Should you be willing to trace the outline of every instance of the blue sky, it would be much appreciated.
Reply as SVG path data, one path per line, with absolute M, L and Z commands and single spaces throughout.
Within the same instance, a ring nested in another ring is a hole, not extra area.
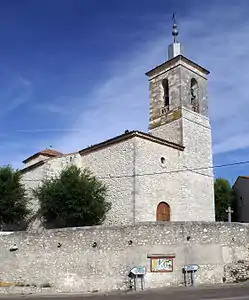
M 56 149 L 63 152 L 75 151 L 122 133 L 127 129 L 135 129 L 147 131 L 149 105 L 148 81 L 144 73 L 167 59 L 167 47 L 171 40 L 171 13 L 176 10 L 180 31 L 180 40 L 183 44 L 186 56 L 210 70 L 209 85 L 210 116 L 212 127 L 214 159 L 215 165 L 249 160 L 249 117 L 249 94 L 247 89 L 249 81 L 249 4 L 247 0 L 234 1 L 224 0 L 199 1 L 131 0 L 124 1 L 112 0 L 44 0 L 40 1 L 24 0 L 2 0 L 0 4 L 0 61 L 0 99 L 1 103 L 0 118 L 0 165 L 11 163 L 15 167 L 21 167 L 22 160 L 34 153 L 51 145 Z M 238 175 L 249 175 L 249 164 L 240 166 L 215 169 L 215 175 L 224 177 L 233 182 Z

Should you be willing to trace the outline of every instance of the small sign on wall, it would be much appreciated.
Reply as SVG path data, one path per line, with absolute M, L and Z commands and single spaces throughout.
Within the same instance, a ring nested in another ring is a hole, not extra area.
M 173 260 L 175 256 L 176 255 L 164 255 L 160 254 L 162 255 L 151 255 L 147 257 L 150 258 L 150 262 L 151 272 L 173 272 Z

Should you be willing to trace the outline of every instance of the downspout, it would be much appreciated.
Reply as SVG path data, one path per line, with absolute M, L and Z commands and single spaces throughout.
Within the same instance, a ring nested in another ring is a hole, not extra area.
M 133 223 L 135 226 L 136 220 L 136 174 L 136 160 L 137 150 L 136 137 L 134 137 L 133 144 L 133 169 L 132 180 L 133 178 L 132 187 L 132 193 L 133 211 Z

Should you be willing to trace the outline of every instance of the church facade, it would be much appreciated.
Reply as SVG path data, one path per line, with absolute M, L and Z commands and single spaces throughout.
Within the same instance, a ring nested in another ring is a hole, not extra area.
M 88 168 L 108 186 L 108 201 L 112 203 L 112 208 L 108 214 L 105 223 L 107 225 L 123 225 L 151 221 L 215 221 L 213 169 L 211 129 L 208 115 L 207 70 L 182 55 L 180 43 L 176 41 L 177 29 L 174 23 L 173 28 L 174 42 L 169 46 L 168 57 L 167 61 L 146 73 L 149 81 L 150 115 L 148 133 L 136 131 L 126 132 L 121 135 L 71 154 L 63 154 L 53 150 L 45 150 L 35 154 L 25 160 L 22 172 L 22 180 L 28 192 L 33 188 L 39 185 L 43 179 L 56 175 L 65 167 L 71 164 L 84 168 Z M 38 202 L 33 198 L 32 203 L 34 212 L 38 209 Z

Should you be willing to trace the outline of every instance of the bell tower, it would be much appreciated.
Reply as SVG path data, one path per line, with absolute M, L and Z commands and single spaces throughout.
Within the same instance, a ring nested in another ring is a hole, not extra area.
M 195 113 L 201 116 L 208 117 L 207 86 L 207 76 L 210 72 L 182 55 L 183 51 L 181 44 L 177 39 L 178 33 L 177 25 L 175 20 L 175 16 L 173 16 L 173 28 L 172 32 L 173 38 L 173 43 L 168 46 L 168 60 L 145 74 L 149 77 L 150 91 L 150 110 L 149 131 L 151 134 L 178 144 L 183 144 L 183 131 L 181 119 L 183 115 L 183 110 L 186 109 Z
M 198 202 L 197 198 L 201 199 L 198 205 L 202 211 L 206 211 L 208 220 L 214 220 L 213 168 L 212 147 L 211 130 L 208 113 L 207 78 L 209 71 L 184 56 L 182 47 L 178 39 L 178 27 L 175 18 L 173 14 L 173 43 L 168 46 L 168 60 L 145 74 L 149 77 L 150 99 L 149 133 L 160 138 L 183 146 L 184 150 L 181 156 L 183 167 L 187 171 L 181 176 L 185 176 L 189 186 L 185 193 L 191 191 L 194 200 Z M 195 178 L 194 172 L 199 172 L 192 186 L 189 178 Z M 199 189 L 196 188 L 197 181 L 199 181 Z

